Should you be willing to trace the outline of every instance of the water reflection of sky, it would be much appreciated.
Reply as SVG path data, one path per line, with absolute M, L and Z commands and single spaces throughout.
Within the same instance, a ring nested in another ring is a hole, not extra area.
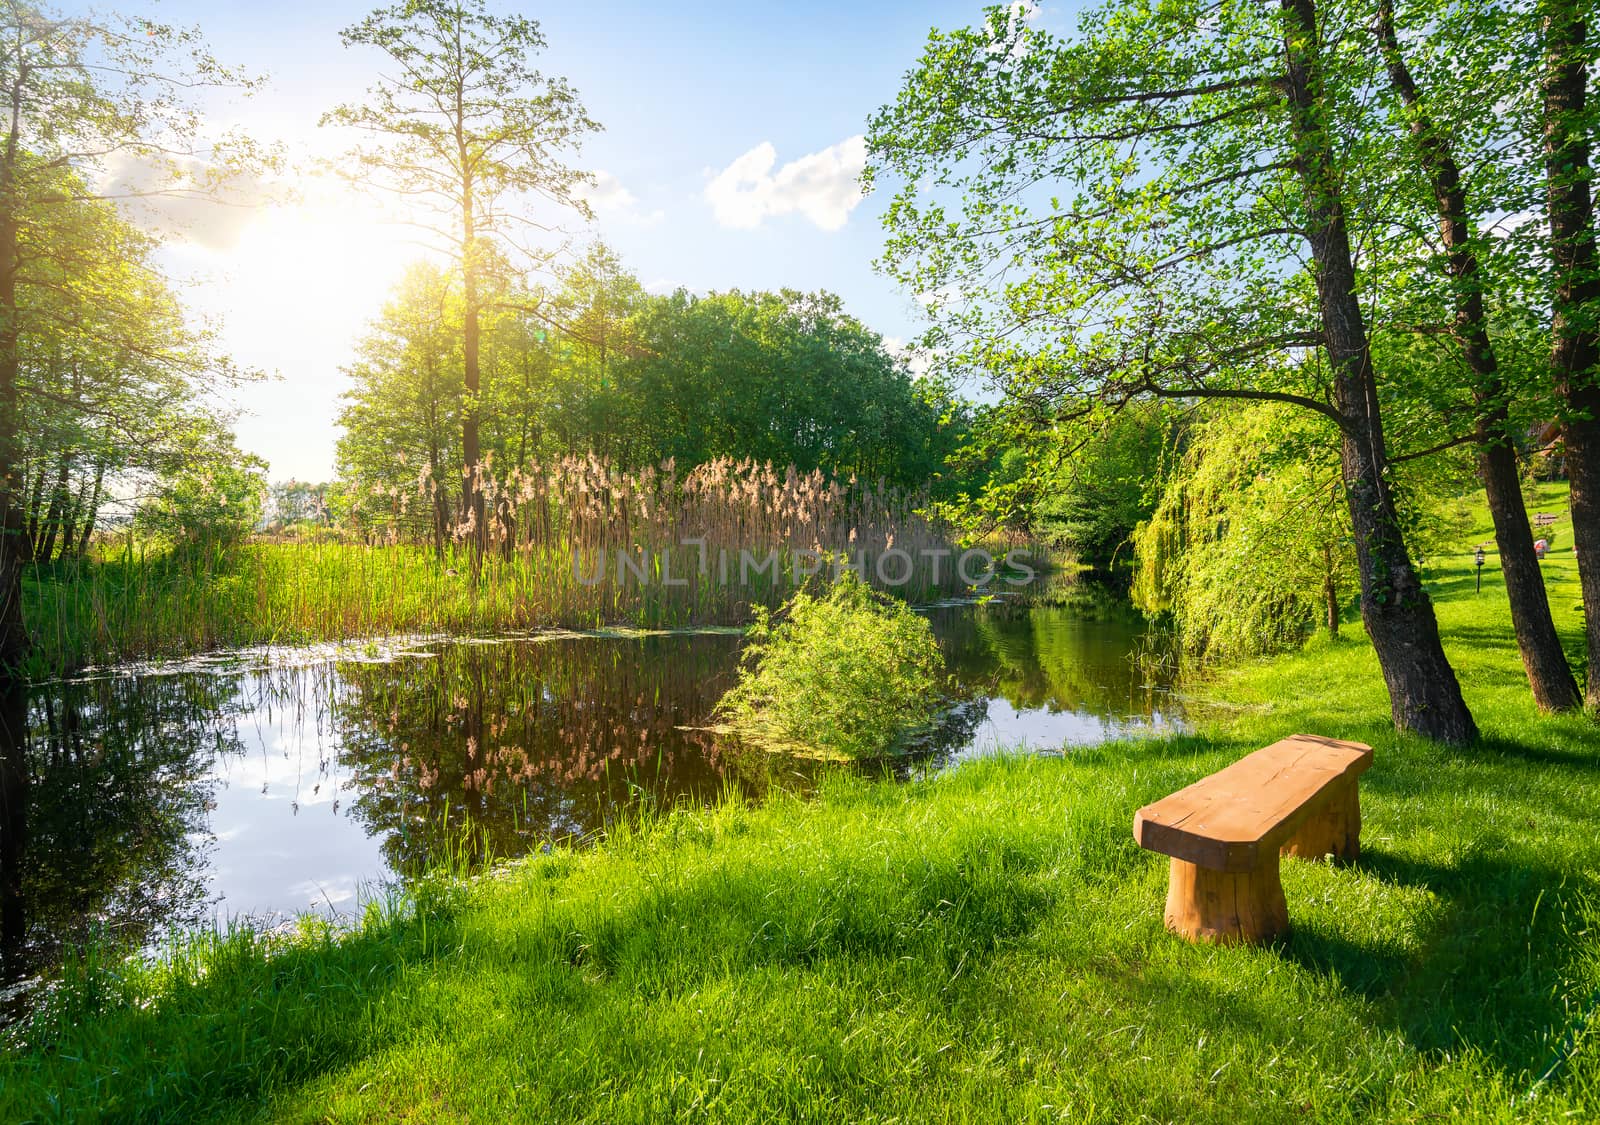
M 1097 744 L 1117 739 L 1170 732 L 1181 728 L 1181 719 L 1160 709 L 1136 716 L 1101 714 L 1080 710 L 1054 710 L 1036 707 L 1017 707 L 1004 698 L 991 698 L 988 704 L 987 713 L 968 744 L 951 754 L 951 764 L 999 753 L 1018 750 L 1043 752 Z
M 218 920 L 245 915 L 270 922 L 305 910 L 349 913 L 388 876 L 380 839 L 348 813 L 350 778 L 338 765 L 337 748 L 301 720 L 266 722 L 253 713 L 235 724 L 241 743 L 252 748 L 248 754 L 218 757 L 214 770 L 213 845 L 206 877 L 206 892 Z
M 550 840 L 595 832 L 622 806 L 708 801 L 733 784 L 753 795 L 804 774 L 751 769 L 702 729 L 738 665 L 738 637 L 722 633 L 554 638 L 461 644 L 435 641 L 399 649 L 392 659 L 279 659 L 251 670 L 208 661 L 204 668 L 113 676 L 40 688 L 28 703 L 32 776 L 24 874 L 23 937 L 12 934 L 8 965 L 39 959 L 110 919 L 131 939 L 154 940 L 166 926 L 245 918 L 269 923 L 306 911 L 348 914 L 383 886 L 449 855 L 470 860 L 515 857 Z M 1053 751 L 1180 725 L 1159 661 L 1150 663 L 1144 622 L 1112 602 L 1042 608 L 1002 604 L 937 608 L 928 614 L 967 706 L 947 730 L 931 764 L 952 764 L 1004 750 Z M 110 791 L 126 806 L 102 809 L 82 795 Z M 131 844 L 107 843 L 119 831 Z

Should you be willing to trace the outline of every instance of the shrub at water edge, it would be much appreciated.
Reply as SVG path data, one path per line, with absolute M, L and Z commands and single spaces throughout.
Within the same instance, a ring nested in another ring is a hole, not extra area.
M 944 705 L 944 662 L 928 622 L 903 604 L 873 591 L 848 571 L 822 595 L 800 590 L 774 615 L 759 608 L 737 683 L 720 701 L 717 712 L 739 736 L 761 743 L 797 746 L 827 755 L 858 758 L 882 755 L 899 749 L 931 727 Z

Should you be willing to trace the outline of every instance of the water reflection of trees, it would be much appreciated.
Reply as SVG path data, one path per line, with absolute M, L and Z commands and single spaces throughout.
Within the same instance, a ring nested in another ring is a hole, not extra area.
M 1166 676 L 1137 660 L 1142 650 L 1160 645 L 1141 615 L 1124 603 L 1089 599 L 1084 604 L 1033 606 L 998 601 L 979 607 L 937 612 L 934 622 L 957 680 L 1007 700 L 1015 709 L 1046 709 L 1108 715 L 1145 715 L 1171 706 Z
M 764 755 L 745 756 L 695 727 L 704 723 L 736 665 L 738 637 L 704 635 L 603 642 L 580 638 L 528 643 L 442 645 L 433 659 L 276 668 L 267 672 L 142 675 L 6 690 L 0 684 L 0 973 L 8 983 L 28 978 L 58 962 L 64 950 L 93 936 L 135 950 L 172 928 L 195 925 L 207 916 L 206 864 L 214 802 L 220 760 L 311 744 L 315 777 L 298 776 L 293 784 L 336 784 L 354 793 L 347 811 L 378 837 L 393 871 L 408 876 L 453 855 L 470 861 L 521 854 L 547 840 L 589 835 L 625 808 L 711 798 L 726 784 L 756 792 L 774 772 Z
M 215 754 L 237 747 L 234 719 L 240 708 L 239 677 L 197 676 L 127 677 L 33 687 L 0 686 L 0 944 L 0 965 L 8 982 L 23 979 L 50 967 L 67 947 L 93 937 L 136 950 L 170 927 L 191 924 L 205 913 L 205 893 L 201 853 L 212 789 L 208 777 Z
M 238 671 L 129 676 L 0 692 L 0 971 L 12 982 L 47 968 L 72 943 L 98 933 L 137 949 L 170 926 L 190 925 L 206 916 L 206 854 L 220 761 L 250 752 L 266 757 L 308 748 L 315 777 L 290 769 L 297 794 L 334 784 L 349 803 L 332 806 L 379 839 L 390 869 L 406 877 L 452 856 L 470 863 L 522 854 L 546 841 L 590 835 L 626 809 L 712 799 L 727 785 L 756 795 L 772 782 L 804 788 L 821 767 L 739 747 L 701 730 L 736 666 L 739 637 L 699 633 L 628 640 L 569 638 L 522 642 L 440 644 L 432 657 Z M 1165 706 L 1129 655 L 1145 637 L 1143 621 L 1114 604 L 1031 607 L 998 603 L 931 613 L 964 700 L 912 759 L 888 764 L 895 774 L 914 773 L 969 745 L 993 695 L 1016 706 L 1125 715 Z M 277 803 L 262 806 L 262 816 L 282 815 Z
M 732 675 L 738 638 L 701 635 L 604 642 L 579 637 L 522 644 L 449 644 L 428 661 L 343 666 L 344 685 L 334 711 L 343 762 L 358 792 L 353 810 L 383 842 L 388 862 L 400 874 L 412 874 L 452 852 L 470 861 L 521 854 L 545 841 L 590 834 L 627 806 L 715 796 L 729 775 L 729 753 L 705 732 L 681 729 L 703 724 Z
M 391 869 L 410 876 L 451 854 L 468 861 L 520 855 L 548 840 L 589 835 L 630 805 L 708 799 L 727 783 L 758 790 L 776 776 L 803 787 L 817 768 L 738 747 L 691 728 L 704 724 L 735 672 L 738 637 L 701 634 L 622 641 L 572 638 L 529 643 L 448 644 L 427 661 L 343 665 L 332 715 L 355 814 L 381 839 Z M 1005 697 L 1013 706 L 1117 715 L 1148 713 L 1164 704 L 1129 654 L 1146 634 L 1145 621 L 1121 602 L 1034 606 L 999 603 L 930 612 L 963 700 L 910 759 L 888 764 L 894 774 L 917 772 L 970 745 L 986 717 L 988 696 Z

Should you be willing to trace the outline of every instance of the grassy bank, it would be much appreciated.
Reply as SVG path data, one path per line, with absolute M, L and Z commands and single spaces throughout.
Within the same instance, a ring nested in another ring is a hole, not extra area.
M 738 550 L 729 552 L 724 584 L 714 553 L 702 574 L 696 547 L 634 553 L 644 577 L 629 569 L 619 577 L 614 552 L 601 576 L 593 553 L 574 563 L 572 552 L 532 551 L 474 561 L 469 550 L 451 547 L 441 559 L 431 548 L 403 545 L 368 546 L 331 542 L 256 542 L 209 560 L 112 552 L 94 560 L 39 569 L 25 585 L 26 615 L 35 643 L 33 669 L 41 675 L 117 661 L 179 658 L 216 649 L 261 645 L 295 645 L 423 632 L 477 633 L 543 628 L 588 628 L 619 625 L 658 628 L 747 623 L 752 605 L 777 606 L 819 562 L 811 556 L 754 552 L 742 581 Z M 918 600 L 962 592 L 961 583 L 949 581 L 949 564 L 938 585 L 929 580 L 925 565 L 899 594 Z
M 663 628 L 748 623 L 753 605 L 775 608 L 816 568 L 832 569 L 811 554 L 752 550 L 743 574 L 739 547 L 727 548 L 725 570 L 716 549 L 709 549 L 704 574 L 696 546 L 636 553 L 645 578 L 628 569 L 619 576 L 614 552 L 601 576 L 595 554 L 532 550 L 475 561 L 467 549 L 450 547 L 441 558 L 431 548 L 399 544 L 378 546 L 313 542 L 253 542 L 221 556 L 203 559 L 108 550 L 92 560 L 36 568 L 25 583 L 25 613 L 35 645 L 31 666 L 37 675 L 52 675 L 90 665 L 149 659 L 177 659 L 212 650 L 260 645 L 298 645 L 426 632 L 477 633 L 533 629 L 620 626 Z M 947 560 L 939 571 L 921 558 L 910 582 L 887 588 L 914 603 L 968 592 Z M 1073 570 L 1071 562 L 1037 550 L 1030 554 L 1041 590 L 1049 578 Z M 982 574 L 982 560 L 974 559 L 969 573 Z
M 1600 730 L 1584 717 L 1542 718 L 1530 707 L 1495 575 L 1474 595 L 1470 566 L 1454 559 L 1431 568 L 1447 643 L 1485 737 L 1480 747 L 1454 752 L 1393 734 L 1373 654 L 1358 634 L 1231 670 L 1199 689 L 1208 704 L 1197 736 L 1034 759 L 986 762 L 907 787 L 838 777 L 814 800 L 673 814 L 589 853 L 542 856 L 471 887 L 440 885 L 341 938 L 315 926 L 275 942 L 243 934 L 200 945 L 161 968 L 82 970 L 57 1007 L 0 1061 L 0 1119 L 388 1121 L 931 1120 L 972 1121 L 1594 1119 L 1599 1113 L 1600 961 Z M 1274 738 L 1301 729 L 1375 745 L 1378 763 L 1363 780 L 1364 858 L 1354 867 L 1285 863 L 1293 935 L 1273 949 L 1211 949 L 1176 941 L 1161 926 L 1166 861 L 1132 844 L 1132 810 Z M 1548 564 L 1561 629 L 1577 645 L 1571 554 L 1562 550 Z
M 37 573 L 27 589 L 27 619 L 36 644 L 35 663 L 45 672 L 132 659 L 177 658 L 214 649 L 266 644 L 289 645 L 431 631 L 462 633 L 552 627 L 582 628 L 610 624 L 667 627 L 738 618 L 752 601 L 760 604 L 782 596 L 765 578 L 739 591 L 722 591 L 701 580 L 690 586 L 664 585 L 655 559 L 650 581 L 580 582 L 571 552 L 533 551 L 490 557 L 475 567 L 470 551 L 452 545 L 441 558 L 429 546 L 291 542 L 250 543 L 221 557 L 197 558 L 109 549 L 99 559 Z M 668 565 L 673 581 L 694 572 L 689 552 L 679 551 Z M 584 579 L 596 575 L 593 559 L 584 558 Z

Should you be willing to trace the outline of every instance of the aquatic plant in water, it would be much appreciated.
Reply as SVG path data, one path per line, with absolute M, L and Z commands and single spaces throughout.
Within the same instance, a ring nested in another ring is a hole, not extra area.
M 845 758 L 875 757 L 902 749 L 934 725 L 946 703 L 944 661 L 928 622 L 901 602 L 885 597 L 846 572 L 821 595 L 800 590 L 775 615 L 759 609 L 737 682 L 718 703 L 717 714 L 740 738 Z

